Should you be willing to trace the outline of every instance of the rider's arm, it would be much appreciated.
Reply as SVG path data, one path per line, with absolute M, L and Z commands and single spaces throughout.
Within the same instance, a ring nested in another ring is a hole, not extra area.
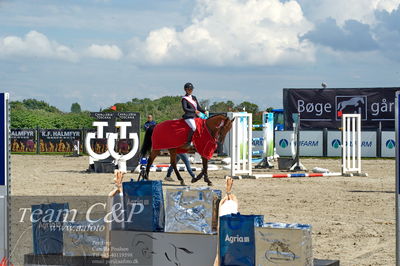
M 197 110 L 203 113 L 207 112 L 202 108 L 197 99 L 198 98 L 194 98 L 197 104 Z

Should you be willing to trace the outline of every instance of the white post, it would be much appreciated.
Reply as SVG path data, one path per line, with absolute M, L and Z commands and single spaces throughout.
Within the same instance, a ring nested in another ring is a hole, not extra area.
M 0 262 L 4 257 L 7 261 L 9 258 L 9 207 L 8 198 L 10 194 L 10 176 L 9 143 L 9 93 L 0 93 L 0 125 L 1 123 L 0 132 Z
M 248 132 L 247 147 L 247 169 L 244 169 L 244 171 L 248 172 L 248 175 L 252 175 L 252 138 L 253 140 L 252 134 L 252 130 L 253 130 L 252 126 L 253 124 L 252 119 L 252 115 L 253 114 L 249 113 L 247 119 L 247 128 Z
M 246 113 L 242 112 L 240 113 L 229 113 L 230 119 L 235 118 L 232 128 L 231 137 L 231 176 L 235 176 L 243 174 L 246 175 L 252 175 L 252 113 Z
M 355 173 L 361 175 L 361 114 L 343 114 L 342 121 L 342 174 L 346 175 Z

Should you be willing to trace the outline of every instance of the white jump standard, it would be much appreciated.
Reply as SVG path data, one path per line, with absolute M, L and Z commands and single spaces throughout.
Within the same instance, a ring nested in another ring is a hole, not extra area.
M 350 176 L 356 175 L 361 176 L 368 176 L 361 171 L 361 114 L 344 114 L 342 118 L 342 172 L 326 173 L 274 173 L 253 174 L 251 163 L 253 154 L 250 147 L 251 147 L 252 134 L 250 129 L 252 128 L 252 118 L 251 114 L 245 113 L 231 113 L 231 117 L 237 117 L 233 124 L 231 138 L 231 177 L 238 179 L 247 178 L 251 179 L 266 178 L 286 178 L 317 177 Z M 294 130 L 292 147 L 297 146 L 294 152 L 294 163 L 290 170 L 306 170 L 299 161 L 299 117 L 294 115 L 293 120 L 295 121 L 293 126 Z
M 361 114 L 343 114 L 342 119 L 342 175 L 347 176 L 351 176 L 355 175 L 362 176 L 367 176 L 367 174 L 361 172 Z
M 231 119 L 235 118 L 235 119 L 232 125 L 231 138 L 231 176 L 246 175 L 252 175 L 252 114 L 243 112 L 241 113 L 230 113 L 228 114 Z

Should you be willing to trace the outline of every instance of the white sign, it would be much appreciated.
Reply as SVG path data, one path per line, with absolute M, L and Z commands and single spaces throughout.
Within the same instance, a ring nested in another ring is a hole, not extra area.
M 381 156 L 384 157 L 395 157 L 396 142 L 395 139 L 395 132 L 391 131 L 384 131 L 382 132 L 381 151 Z
M 275 145 L 276 151 L 279 156 L 292 156 L 292 149 L 293 135 L 293 131 L 276 131 L 275 134 Z M 295 149 L 293 146 L 293 153 Z
M 361 157 L 376 157 L 376 151 L 377 147 L 376 138 L 376 132 L 372 131 L 365 131 L 361 133 Z M 341 131 L 328 131 L 327 142 L 327 157 L 342 157 L 341 150 L 342 140 Z M 352 145 L 352 143 L 349 144 Z
M 321 131 L 301 131 L 300 134 L 300 156 L 323 156 L 323 132 Z
M 300 131 L 300 142 L 299 140 L 300 147 L 300 156 L 323 156 L 323 131 Z M 295 152 L 295 146 L 293 146 L 294 140 L 293 131 L 275 131 L 275 145 L 278 156 L 292 156 Z

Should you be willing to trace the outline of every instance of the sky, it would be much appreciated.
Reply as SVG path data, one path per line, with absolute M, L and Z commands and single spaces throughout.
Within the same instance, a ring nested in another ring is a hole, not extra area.
M 78 102 L 83 110 L 96 111 L 119 102 L 127 102 L 134 98 L 157 98 L 184 94 L 183 85 L 187 82 L 194 83 L 194 93 L 200 100 L 241 102 L 248 101 L 255 103 L 262 109 L 269 107 L 282 108 L 282 88 L 320 88 L 323 81 L 330 88 L 373 87 L 398 87 L 400 83 L 400 0 L 169 0 L 69 0 L 0 0 L 0 89 L 10 93 L 11 101 L 32 98 L 45 101 L 64 111 L 69 111 L 72 103 Z

